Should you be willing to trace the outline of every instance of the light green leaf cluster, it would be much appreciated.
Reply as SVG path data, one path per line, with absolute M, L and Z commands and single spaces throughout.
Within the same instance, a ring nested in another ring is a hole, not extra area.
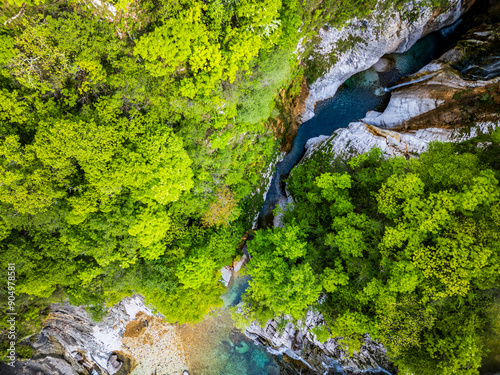
M 259 232 L 249 245 L 248 251 L 253 257 L 248 273 L 252 278 L 245 302 L 251 305 L 253 311 L 262 311 L 255 315 L 255 319 L 264 324 L 270 312 L 275 316 L 289 315 L 297 319 L 301 318 L 308 307 L 318 299 L 321 287 L 309 263 L 302 260 L 306 254 L 306 243 L 302 241 L 303 237 L 298 226 L 293 225 L 283 228 L 277 228 Z
M 498 155 L 498 147 L 493 144 L 484 152 L 475 148 L 468 152 L 460 145 L 434 143 L 417 159 L 392 158 L 386 161 L 377 150 L 349 160 L 333 159 L 331 155 L 318 153 L 293 170 L 287 186 L 294 199 L 294 208 L 285 213 L 285 226 L 298 225 L 307 251 L 305 259 L 316 275 L 323 275 L 318 282 L 326 295 L 320 304 L 312 303 L 322 314 L 332 337 L 336 337 L 350 354 L 360 349 L 366 333 L 383 343 L 400 370 L 422 375 L 431 373 L 450 374 L 461 373 L 476 374 L 484 354 L 482 331 L 488 331 L 488 308 L 500 283 L 500 222 L 499 218 L 500 196 L 498 165 L 490 155 Z

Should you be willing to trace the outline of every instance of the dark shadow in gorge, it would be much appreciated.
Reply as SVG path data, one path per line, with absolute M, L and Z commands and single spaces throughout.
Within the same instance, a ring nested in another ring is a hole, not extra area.
M 390 98 L 390 93 L 383 92 L 383 88 L 395 85 L 402 78 L 415 73 L 430 62 L 440 56 L 453 47 L 462 35 L 472 27 L 484 21 L 484 8 L 487 4 L 488 0 L 480 0 L 469 11 L 453 24 L 438 31 L 432 33 L 421 39 L 405 53 L 383 56 L 394 62 L 391 68 L 385 72 L 377 73 L 372 67 L 351 77 L 340 87 L 335 96 L 317 103 L 315 109 L 315 117 L 301 125 L 293 142 L 292 149 L 276 167 L 264 204 L 259 215 L 258 228 L 272 227 L 273 223 L 273 211 L 280 198 L 286 197 L 284 181 L 293 167 L 299 162 L 305 152 L 304 146 L 309 139 L 323 135 L 331 135 L 337 129 L 345 127 L 363 117 L 369 110 L 382 111 L 386 108 Z

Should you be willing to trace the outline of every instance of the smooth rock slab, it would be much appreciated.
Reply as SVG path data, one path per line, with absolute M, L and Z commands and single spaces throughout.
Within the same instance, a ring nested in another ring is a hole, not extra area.
M 445 12 L 437 14 L 431 9 L 423 5 L 423 0 L 417 0 L 400 10 L 390 9 L 384 14 L 377 10 L 365 20 L 352 19 L 346 26 L 339 29 L 321 29 L 318 34 L 321 39 L 315 50 L 318 59 L 324 59 L 334 55 L 334 63 L 323 76 L 310 85 L 309 89 L 310 93 L 305 103 L 306 108 L 301 118 L 302 123 L 314 117 L 314 108 L 317 102 L 334 96 L 341 84 L 353 75 L 369 68 L 378 62 L 385 55 L 391 53 L 401 53 L 406 51 L 418 40 L 431 32 L 452 24 L 461 16 L 464 6 L 462 0 L 451 0 L 449 6 Z M 350 38 L 360 39 L 364 42 L 357 43 L 347 51 L 340 54 L 336 52 L 339 43 Z M 419 16 L 410 20 L 405 14 L 416 12 Z
M 499 126 L 498 122 L 493 122 L 479 123 L 469 128 L 456 129 L 438 128 L 431 128 L 421 129 L 415 132 L 404 133 L 388 130 L 380 129 L 374 126 L 360 122 L 353 122 L 346 128 L 336 130 L 332 136 L 315 147 L 308 149 L 302 161 L 309 157 L 315 152 L 327 152 L 332 153 L 336 156 L 351 157 L 368 152 L 375 147 L 381 149 L 385 156 L 389 157 L 398 156 L 415 156 L 423 152 L 427 149 L 429 143 L 436 140 L 444 142 L 461 142 L 473 138 L 482 133 L 485 134 L 490 133 Z

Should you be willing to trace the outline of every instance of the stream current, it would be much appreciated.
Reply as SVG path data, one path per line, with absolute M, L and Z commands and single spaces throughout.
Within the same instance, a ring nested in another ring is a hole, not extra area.
M 259 216 L 259 227 L 264 227 L 272 222 L 272 212 L 278 200 L 285 195 L 282 181 L 300 160 L 305 152 L 304 147 L 309 139 L 323 135 L 331 135 L 336 129 L 345 127 L 350 123 L 364 117 L 369 110 L 383 111 L 389 102 L 391 89 L 400 78 L 415 73 L 432 60 L 443 54 L 448 49 L 452 47 L 457 38 L 463 31 L 460 20 L 453 25 L 428 35 L 417 42 L 411 49 L 404 53 L 385 56 L 393 62 L 390 69 L 384 72 L 377 72 L 372 68 L 359 73 L 348 79 L 339 89 L 335 96 L 318 103 L 315 108 L 315 117 L 301 125 L 295 138 L 291 150 L 277 166 L 263 207 Z M 202 364 L 192 369 L 192 375 L 280 375 L 279 363 L 285 351 L 277 349 L 267 350 L 263 347 L 255 345 L 235 328 L 231 319 L 224 316 L 229 314 L 228 307 L 237 305 L 248 286 L 249 276 L 240 276 L 232 279 L 227 293 L 222 296 L 224 307 L 216 318 L 210 317 L 209 329 L 214 333 L 213 337 L 202 345 L 197 362 Z M 338 374 L 345 374 L 338 362 L 333 361 L 331 368 Z M 390 374 L 386 370 L 379 368 L 366 371 L 372 374 Z
M 384 57 L 393 62 L 390 69 L 384 72 L 378 72 L 373 68 L 355 74 L 344 83 L 333 97 L 317 103 L 315 109 L 315 117 L 301 125 L 293 142 L 291 150 L 276 167 L 264 204 L 259 216 L 259 227 L 265 227 L 272 224 L 272 213 L 279 199 L 285 196 L 283 185 L 283 180 L 300 160 L 305 152 L 304 148 L 308 140 L 323 135 L 331 136 L 337 129 L 347 127 L 349 123 L 354 122 L 364 117 L 369 110 L 383 111 L 389 102 L 391 89 L 400 78 L 416 73 L 432 60 L 440 56 L 451 47 L 463 30 L 461 26 L 462 20 L 458 20 L 453 25 L 432 33 L 416 42 L 407 52 L 398 54 L 391 54 Z

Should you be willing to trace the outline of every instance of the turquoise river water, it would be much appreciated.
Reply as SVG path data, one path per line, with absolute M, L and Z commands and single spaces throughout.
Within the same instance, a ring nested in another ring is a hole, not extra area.
M 361 118 L 370 110 L 383 110 L 389 101 L 390 93 L 383 89 L 395 85 L 400 78 L 416 72 L 451 46 L 454 38 L 460 31 L 459 23 L 429 35 L 419 41 L 407 52 L 400 54 L 393 54 L 389 56 L 395 62 L 393 69 L 379 74 L 373 69 L 369 69 L 353 76 L 343 84 L 334 97 L 317 104 L 315 111 L 315 117 L 301 125 L 290 152 L 277 166 L 260 218 L 260 226 L 265 226 L 265 219 L 270 217 L 277 201 L 283 195 L 282 180 L 300 159 L 304 152 L 304 146 L 308 139 L 322 135 L 331 135 L 335 130 Z M 256 346 L 234 327 L 230 318 L 224 318 L 224 314 L 229 315 L 227 308 L 240 302 L 241 296 L 248 286 L 248 276 L 241 276 L 233 280 L 228 291 L 223 297 L 225 307 L 210 324 L 213 329 L 225 333 L 221 335 L 214 335 L 214 339 L 204 348 L 203 365 L 199 370 L 193 369 L 192 375 L 277 375 L 281 373 L 278 364 L 281 358 L 268 353 L 264 347 Z M 388 374 L 384 369 L 372 370 L 371 373 Z M 339 367 L 335 372 L 340 375 L 344 373 Z

